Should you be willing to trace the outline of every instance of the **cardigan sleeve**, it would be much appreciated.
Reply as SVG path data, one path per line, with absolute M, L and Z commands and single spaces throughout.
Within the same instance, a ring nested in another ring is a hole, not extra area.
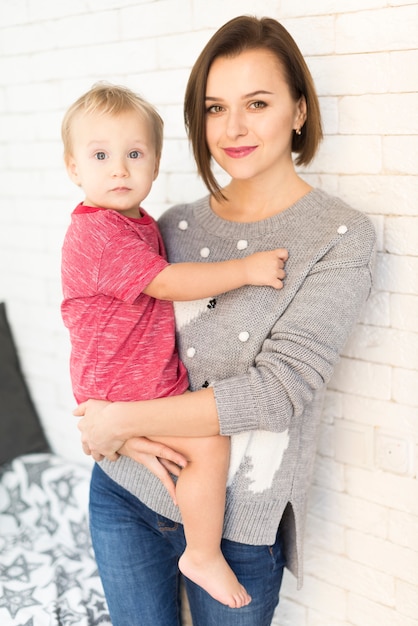
M 280 432 L 288 428 L 291 420 L 300 417 L 306 406 L 314 400 L 315 395 L 330 379 L 342 349 L 356 322 L 371 289 L 371 271 L 374 254 L 375 234 L 371 223 L 363 218 L 355 228 L 316 262 L 301 283 L 283 314 L 277 320 L 255 359 L 254 364 L 246 373 L 218 381 L 213 384 L 219 418 L 221 435 L 231 435 L 250 430 L 263 430 Z

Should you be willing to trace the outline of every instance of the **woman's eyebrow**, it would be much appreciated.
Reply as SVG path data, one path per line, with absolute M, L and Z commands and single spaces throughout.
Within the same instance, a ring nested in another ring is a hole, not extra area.
M 251 92 L 242 96 L 242 99 L 245 99 L 253 97 L 260 95 L 273 95 L 273 92 L 265 90 L 258 90 Z M 220 101 L 224 99 L 220 97 L 207 96 L 206 95 L 205 100 L 210 101 Z

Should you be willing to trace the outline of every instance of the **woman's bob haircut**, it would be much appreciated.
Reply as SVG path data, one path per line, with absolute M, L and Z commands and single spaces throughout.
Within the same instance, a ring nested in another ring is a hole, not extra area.
M 184 108 L 184 120 L 189 139 L 191 143 L 199 174 L 210 192 L 219 199 L 223 198 L 220 188 L 211 169 L 211 157 L 206 140 L 206 109 L 205 102 L 207 79 L 212 63 L 219 57 L 234 57 L 245 51 L 257 49 L 267 50 L 274 54 L 281 65 L 292 96 L 297 101 L 304 95 L 307 107 L 307 118 L 300 135 L 294 133 L 292 140 L 292 152 L 297 153 L 296 165 L 306 165 L 312 161 L 322 138 L 322 129 L 319 103 L 312 77 L 300 50 L 288 31 L 278 22 L 271 18 L 258 18 L 250 16 L 239 16 L 229 21 L 214 34 L 204 48 L 193 66 L 186 89 Z

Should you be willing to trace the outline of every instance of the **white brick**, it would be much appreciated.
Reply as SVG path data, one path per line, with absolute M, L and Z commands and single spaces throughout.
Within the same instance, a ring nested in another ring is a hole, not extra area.
M 187 0 L 177 0 L 174 2 L 171 0 L 160 0 L 157 2 L 148 2 L 138 6 L 131 6 L 121 9 L 120 14 L 121 35 L 122 39 L 144 39 L 177 32 L 187 32 L 192 30 L 192 18 L 191 3 Z
M 354 594 L 350 594 L 348 604 L 348 612 L 350 623 L 356 626 L 418 626 L 415 620 L 412 622 L 405 620 L 405 618 L 398 614 L 396 610 L 392 608 L 383 606 L 364 597 Z
M 346 620 L 338 619 L 334 617 L 330 617 L 324 613 L 309 609 L 308 619 L 307 626 L 352 626 L 352 624 Z M 292 626 L 296 626 L 294 625 L 298 622 L 294 622 Z
M 277 0 L 263 0 L 262 3 L 256 0 L 228 0 L 228 2 L 221 0 L 213 0 L 209 3 L 204 0 L 193 0 L 194 13 L 193 18 L 193 23 L 196 30 L 203 28 L 217 28 L 230 19 L 239 15 L 246 14 L 251 14 L 260 16 L 267 15 L 280 19 L 280 13 L 278 9 Z
M 331 618 L 340 619 L 346 615 L 347 595 L 344 590 L 317 578 L 318 577 L 308 574 L 304 576 L 304 584 L 302 590 L 292 593 L 292 590 L 288 590 L 288 593 L 292 599 L 298 602 L 318 611 L 322 611 L 328 618 L 331 622 Z
M 418 215 L 418 208 L 416 200 L 418 193 L 416 176 L 393 176 L 389 174 L 370 176 L 371 175 L 344 176 L 339 179 L 339 192 L 342 197 L 351 203 L 364 208 L 369 213 L 407 215 Z
M 310 169 L 311 171 L 332 173 L 347 174 L 365 173 L 374 174 L 380 172 L 381 168 L 381 145 L 380 138 L 376 137 L 366 137 L 352 135 L 343 135 L 326 136 Z
M 290 600 L 286 597 L 285 593 L 281 593 L 279 606 L 277 608 L 272 622 L 272 626 L 296 626 L 308 626 L 306 619 L 307 609 Z
M 412 50 L 404 50 L 397 52 L 391 52 L 389 59 L 389 72 L 390 84 L 389 91 L 394 92 L 409 92 L 418 90 L 418 78 L 415 72 L 411 72 L 411 67 L 415 67 L 418 62 L 418 49 Z
M 384 290 L 395 293 L 408 294 L 416 295 L 418 292 L 418 257 L 401 257 L 396 255 L 382 254 L 378 254 L 375 272 L 375 285 L 377 289 Z
M 360 11 L 372 8 L 380 8 L 382 4 L 381 0 L 339 0 L 337 4 L 334 0 L 324 0 L 314 3 L 306 2 L 306 0 L 281 0 L 280 6 L 282 15 L 298 16 L 345 13 L 346 12 Z
M 341 96 L 358 94 L 385 93 L 389 90 L 389 77 L 387 71 L 389 60 L 389 54 L 385 52 L 367 55 L 355 55 L 314 56 L 309 59 L 309 65 L 319 96 Z
M 343 492 L 345 487 L 345 483 L 344 464 L 335 461 L 333 454 L 332 458 L 323 455 L 319 449 L 318 452 L 315 463 L 313 479 L 313 483 L 319 487 L 326 490 L 330 490 L 334 492 Z M 334 433 L 335 428 L 328 426 L 330 438 Z M 329 453 L 333 453 L 334 441 L 329 446 Z M 324 497 L 327 497 L 328 492 L 324 491 Z
M 418 6 L 408 6 L 396 8 L 383 8 L 381 2 L 377 11 L 363 11 L 337 16 L 336 21 L 336 52 L 340 54 L 354 52 L 370 52 L 386 50 L 395 50 L 416 49 L 416 28 L 418 13 Z
M 407 513 L 394 510 L 389 510 L 389 533 L 388 537 L 391 542 L 410 549 L 418 553 L 418 535 L 417 531 L 418 525 L 418 516 Z M 418 593 L 417 595 L 417 602 L 418 600 Z
M 163 69 L 184 67 L 190 69 L 192 65 L 211 36 L 212 32 L 207 30 L 202 30 L 197 32 L 182 32 L 173 34 L 169 32 L 166 36 L 162 35 L 156 39 L 159 66 Z
M 346 96 L 341 98 L 339 107 L 340 123 L 340 132 L 344 134 L 375 135 L 381 135 L 383 127 L 387 135 L 418 134 L 418 122 L 415 118 L 414 113 L 418 107 L 418 93 L 406 93 L 404 94 L 367 95 L 359 96 Z M 399 111 L 403 111 L 403 115 L 399 115 Z
M 129 84 L 136 84 L 141 87 L 141 93 L 154 104 L 159 107 L 169 104 L 179 104 L 184 93 L 189 75 L 189 70 L 185 69 L 174 69 L 165 71 L 129 74 L 127 77 Z
M 396 586 L 397 596 L 397 608 L 399 613 L 417 622 L 418 610 L 418 593 L 416 587 L 402 581 L 398 581 Z
M 324 55 L 333 53 L 335 48 L 335 24 L 333 15 L 325 15 L 325 16 L 280 20 L 283 25 L 291 34 L 306 59 L 309 67 L 310 55 Z
M 405 368 L 412 368 L 418 366 L 418 333 L 396 330 L 396 329 L 372 327 L 364 325 L 357 325 L 348 342 L 343 351 L 344 355 L 348 357 L 361 359 L 375 363 L 385 364 Z
M 330 135 L 337 134 L 338 130 L 338 102 L 337 98 L 323 97 L 319 97 L 322 120 L 323 131 L 324 135 Z
M 390 399 L 391 368 L 387 366 L 358 361 L 342 358 L 336 368 L 332 378 L 329 384 L 330 389 L 374 398 L 385 399 Z
M 351 559 L 369 566 L 377 570 L 394 576 L 411 584 L 418 585 L 418 571 L 417 564 L 418 554 L 416 551 L 408 549 L 387 541 L 357 532 L 352 530 L 347 530 L 347 538 L 348 554 Z M 391 598 L 388 598 L 386 603 L 391 604 Z M 380 602 L 384 602 L 382 597 Z
M 393 374 L 393 401 L 416 407 L 418 406 L 418 369 L 410 370 L 397 368 Z
M 339 493 L 325 489 L 321 487 L 312 486 L 309 502 L 309 510 L 311 515 L 335 524 L 345 528 L 350 528 L 382 538 L 386 538 L 388 534 L 389 514 L 386 504 L 377 504 L 372 502 L 367 498 L 354 497 L 345 493 Z
M 339 589 L 350 591 L 365 596 L 370 600 L 375 601 L 388 606 L 394 606 L 395 602 L 395 589 L 393 576 L 378 571 L 368 564 L 362 564 L 352 561 L 346 556 L 333 554 L 328 550 L 317 550 L 305 559 L 306 564 L 305 569 L 306 573 L 312 575 L 316 573 L 322 579 L 331 585 L 337 584 Z
M 418 515 L 418 500 L 416 496 L 417 490 L 416 480 L 408 477 L 400 476 L 379 470 L 369 471 L 354 467 L 347 467 L 346 474 L 346 478 L 347 492 L 353 496 L 385 506 L 389 504 L 393 509 Z
M 11 3 L 0 3 L 0 23 L 3 28 L 10 25 L 20 24 L 26 22 L 28 19 L 28 9 L 26 0 L 16 0 Z
M 374 326 L 389 327 L 391 322 L 391 297 L 388 293 L 372 290 L 364 308 L 360 319 L 363 324 L 368 324 Z
M 365 467 L 373 467 L 373 447 L 374 443 L 373 434 L 373 429 L 369 426 L 351 423 L 346 420 L 338 420 L 335 425 L 335 458 L 338 462 L 353 465 Z
M 311 551 L 324 551 L 336 554 L 343 554 L 345 550 L 345 529 L 343 525 L 333 523 L 327 520 L 308 514 L 307 519 L 305 537 L 306 535 L 307 554 Z
M 418 295 L 409 295 L 391 294 L 390 299 L 390 307 L 391 325 L 395 328 L 412 331 L 413 332 L 418 332 Z
M 410 136 L 389 136 L 383 137 L 382 147 L 383 157 L 383 166 L 386 172 L 392 174 L 403 174 L 418 175 L 418 164 L 415 156 L 418 150 L 418 139 L 415 134 Z M 418 185 L 416 182 L 416 190 L 418 193 Z M 401 177 L 400 182 L 403 181 Z
M 354 421 L 371 424 L 380 428 L 390 430 L 395 423 L 398 434 L 418 438 L 418 421 L 416 418 L 416 408 L 391 401 L 383 401 L 346 394 L 343 397 L 343 409 L 342 413 L 345 418 Z
M 323 405 L 321 418 L 323 423 L 333 423 L 336 418 L 343 416 L 342 411 L 343 397 L 340 393 L 327 390 L 325 396 Z
M 2 36 L 2 42 L 3 50 L 12 55 L 45 50 L 52 50 L 59 48 L 79 46 L 83 44 L 93 45 L 104 42 L 109 42 L 118 38 L 117 13 L 112 11 L 93 14 L 86 14 L 64 19 L 41 21 L 30 24 L 3 29 Z
M 376 462 L 376 466 L 384 470 L 398 474 L 413 474 L 414 452 L 412 442 L 405 438 L 401 438 L 392 432 L 379 430 L 376 435 L 376 452 L 375 456 Z
M 385 221 L 386 229 L 386 248 L 389 253 L 401 255 L 418 255 L 418 217 L 392 217 L 388 216 Z

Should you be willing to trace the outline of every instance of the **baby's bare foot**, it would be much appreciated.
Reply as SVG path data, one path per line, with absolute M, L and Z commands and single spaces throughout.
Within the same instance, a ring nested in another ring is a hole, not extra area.
M 185 576 L 201 587 L 215 599 L 221 603 L 232 608 L 242 608 L 251 602 L 251 597 L 240 583 L 220 552 L 215 558 L 202 560 L 193 558 L 187 549 L 179 559 L 179 569 Z

